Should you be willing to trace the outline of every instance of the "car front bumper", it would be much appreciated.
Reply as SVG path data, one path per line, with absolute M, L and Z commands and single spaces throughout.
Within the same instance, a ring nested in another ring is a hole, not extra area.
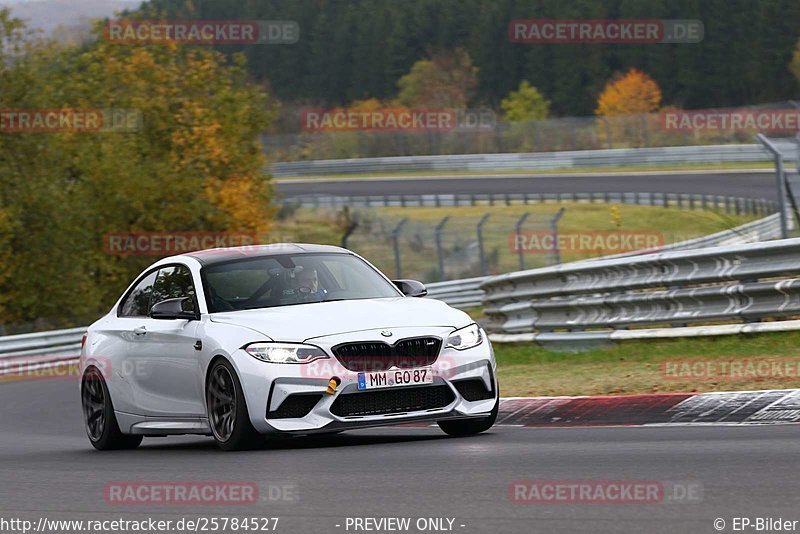
M 418 422 L 433 422 L 448 419 L 462 419 L 488 416 L 498 402 L 498 390 L 495 359 L 491 345 L 484 333 L 483 343 L 463 351 L 443 348 L 431 368 L 434 378 L 433 384 L 384 388 L 359 392 L 357 384 L 358 372 L 347 370 L 334 356 L 307 364 L 275 364 L 258 361 L 243 351 L 236 358 L 252 424 L 257 431 L 265 434 L 276 433 L 305 434 Z M 445 339 L 453 329 L 435 327 L 428 329 L 393 329 L 398 339 L 432 335 Z M 340 342 L 353 340 L 353 333 L 346 336 L 333 336 L 309 341 L 332 355 L 331 348 Z M 380 340 L 379 331 L 358 333 L 358 340 Z M 332 395 L 328 389 L 329 382 L 335 376 L 340 382 Z

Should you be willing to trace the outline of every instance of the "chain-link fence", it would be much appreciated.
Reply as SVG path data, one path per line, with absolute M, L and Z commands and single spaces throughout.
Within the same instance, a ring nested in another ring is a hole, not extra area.
M 552 213 L 502 214 L 497 213 L 474 216 L 451 216 L 428 221 L 412 220 L 400 217 L 375 217 L 365 210 L 358 213 L 358 226 L 345 242 L 347 247 L 366 257 L 388 275 L 397 278 L 411 278 L 429 282 L 472 277 L 548 265 L 558 261 L 558 255 L 551 250 L 519 253 L 514 248 L 514 232 L 542 234 L 557 231 L 555 216 L 559 210 L 555 206 Z
M 526 122 L 508 123 L 499 122 L 490 126 L 471 129 L 412 131 L 408 130 L 390 131 L 371 130 L 353 131 L 325 131 L 305 132 L 285 130 L 278 134 L 263 135 L 262 142 L 267 155 L 271 162 L 398 156 L 510 153 L 563 151 L 617 148 L 652 147 L 751 143 L 754 135 L 764 130 L 762 121 L 750 128 L 745 120 L 742 127 L 713 123 L 714 117 L 753 114 L 784 115 L 796 109 L 795 104 L 781 102 L 743 108 L 733 108 L 726 110 L 694 110 L 685 112 L 665 110 L 658 113 L 601 117 L 556 118 Z M 704 119 L 699 127 L 697 116 Z M 692 119 L 688 124 L 684 124 L 684 118 Z

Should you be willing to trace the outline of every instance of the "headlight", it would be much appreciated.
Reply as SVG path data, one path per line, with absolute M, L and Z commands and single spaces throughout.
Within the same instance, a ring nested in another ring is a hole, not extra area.
M 471 348 L 481 344 L 482 342 L 482 335 L 480 327 L 474 323 L 466 327 L 457 330 L 450 334 L 447 340 L 446 347 L 458 350 L 463 350 Z
M 328 355 L 320 348 L 312 345 L 285 343 L 279 343 L 257 342 L 246 346 L 244 350 L 254 357 L 260 360 L 271 363 L 286 363 L 299 364 L 308 363 L 320 359 L 328 358 Z

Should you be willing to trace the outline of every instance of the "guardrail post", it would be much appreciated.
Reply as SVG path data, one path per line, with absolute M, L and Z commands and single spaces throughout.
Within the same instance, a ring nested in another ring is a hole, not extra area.
M 488 271 L 487 267 L 484 247 L 483 234 L 483 226 L 491 216 L 491 213 L 486 213 L 479 221 L 476 228 L 478 243 L 479 254 L 481 273 L 484 276 L 488 274 L 487 271 Z
M 560 255 L 560 251 L 558 243 L 558 222 L 565 212 L 565 208 L 561 207 L 557 213 L 551 218 L 550 224 L 551 232 L 553 239 L 553 255 L 555 264 L 561 264 Z
M 529 212 L 526 212 L 518 219 L 515 225 L 515 243 L 519 244 L 518 236 L 520 235 L 521 227 L 530 214 Z M 524 254 L 523 247 L 517 249 L 520 270 L 525 270 Z
M 399 246 L 399 236 L 403 226 L 408 220 L 408 218 L 403 218 L 397 225 L 393 230 L 391 234 L 391 238 L 393 245 L 395 264 L 395 268 L 396 276 L 398 279 L 402 278 L 402 270 Z
M 445 279 L 444 262 L 443 252 L 441 244 L 441 234 L 443 229 L 445 225 L 448 221 L 450 217 L 446 216 L 436 225 L 434 233 L 437 255 L 439 275 L 439 280 L 442 281 Z

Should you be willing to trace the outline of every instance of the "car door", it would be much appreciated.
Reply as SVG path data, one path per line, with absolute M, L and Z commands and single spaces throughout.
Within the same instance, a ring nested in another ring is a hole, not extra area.
M 148 316 L 138 317 L 133 332 L 133 341 L 129 344 L 128 365 L 136 402 L 143 414 L 150 417 L 187 418 L 205 417 L 205 408 L 202 372 L 200 368 L 197 332 L 199 321 L 183 319 L 154 319 Z M 147 312 L 157 303 L 170 298 L 189 298 L 190 306 L 197 310 L 195 287 L 191 272 L 185 265 L 176 264 L 160 267 L 154 280 Z
M 157 273 L 157 269 L 140 277 L 123 299 L 117 311 L 95 324 L 97 335 L 92 339 L 98 342 L 97 346 L 91 346 L 89 351 L 94 362 L 102 368 L 113 400 L 115 410 L 131 414 L 142 415 L 142 412 L 136 401 L 133 389 L 133 363 L 128 359 L 131 345 L 137 337 L 136 328 L 147 315 L 150 304 L 150 298 Z

